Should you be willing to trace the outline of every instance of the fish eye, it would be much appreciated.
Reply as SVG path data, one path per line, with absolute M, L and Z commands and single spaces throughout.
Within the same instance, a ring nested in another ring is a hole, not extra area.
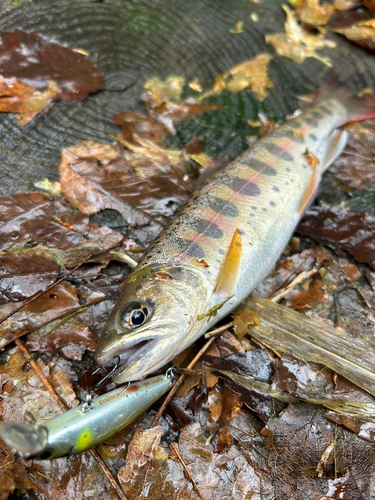
M 151 315 L 152 310 L 146 303 L 140 302 L 130 302 L 124 306 L 122 313 L 122 320 L 123 326 L 130 328 L 136 328 L 142 325 L 147 322 Z

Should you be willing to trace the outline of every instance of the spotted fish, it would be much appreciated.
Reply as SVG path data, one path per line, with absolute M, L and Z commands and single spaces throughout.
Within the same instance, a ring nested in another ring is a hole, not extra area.
M 164 365 L 197 339 L 241 302 L 269 272 L 287 243 L 304 211 L 314 197 L 322 174 L 343 150 L 347 141 L 347 131 L 336 130 L 347 122 L 375 117 L 375 106 L 349 94 L 343 86 L 336 86 L 333 91 L 324 84 L 314 105 L 308 110 L 265 136 L 224 168 L 207 180 L 195 191 L 183 210 L 160 235 L 147 252 L 137 267 L 124 283 L 122 295 L 113 310 L 100 338 L 96 352 L 96 360 L 101 364 L 106 364 L 115 356 L 120 356 L 122 364 L 114 378 L 116 382 L 134 381 L 142 378 Z

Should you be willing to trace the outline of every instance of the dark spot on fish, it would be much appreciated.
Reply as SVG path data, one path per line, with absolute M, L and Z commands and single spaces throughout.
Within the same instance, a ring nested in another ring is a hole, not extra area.
M 290 172 L 290 169 L 288 168 L 285 169 L 287 170 L 285 171 Z
M 264 175 L 269 176 L 275 176 L 277 175 L 277 171 L 272 167 L 268 165 L 268 164 L 254 158 L 247 163 L 246 164 L 248 167 Z
M 295 120 L 288 122 L 288 126 L 294 129 L 296 129 L 301 128 L 301 124 L 297 121 L 293 121 Z
M 318 124 L 318 122 L 316 118 L 310 117 L 306 117 L 305 120 L 305 122 L 313 127 L 316 127 Z
M 262 208 L 262 211 L 265 212 L 268 210 L 266 208 Z
M 317 119 L 319 119 L 323 118 L 323 115 L 317 111 L 312 111 L 311 114 L 311 116 Z
M 155 302 L 151 299 L 150 298 L 146 299 L 146 302 L 149 307 L 153 307 L 155 306 Z
M 238 217 L 239 213 L 237 207 L 232 203 L 220 198 L 214 196 L 209 194 L 202 196 L 198 199 L 198 203 L 202 206 L 209 208 L 225 216 L 230 217 Z
M 326 114 L 330 116 L 332 115 L 332 113 L 330 109 L 323 105 L 320 105 L 319 107 L 321 111 L 322 111 Z
M 309 135 L 308 133 L 308 137 L 313 141 L 317 141 L 317 137 L 313 134 L 310 133 Z
M 224 173 L 216 179 L 222 184 L 228 187 L 237 193 L 246 196 L 257 196 L 262 192 L 257 185 L 251 182 L 233 175 L 228 174 Z
M 252 206 L 251 209 L 252 210 L 256 211 L 257 209 L 257 207 L 256 206 Z
M 245 234 L 245 233 L 242 229 L 238 229 L 240 230 L 238 231 L 241 236 L 244 236 Z
M 285 130 L 275 131 L 272 135 L 272 137 L 279 138 L 288 138 L 292 140 L 296 140 L 299 139 L 291 130 L 287 130 L 283 129 Z
M 216 259 L 216 262 L 220 264 L 221 264 L 221 261 L 218 259 Z
M 279 192 L 279 188 L 277 186 L 273 186 L 272 189 L 273 191 L 278 192 Z
M 219 251 L 219 254 L 224 255 L 225 253 L 226 252 L 222 249 L 219 249 L 218 253 Z
M 294 161 L 294 160 L 293 156 L 289 153 L 285 151 L 280 147 L 270 142 L 263 144 L 264 149 L 270 153 L 273 156 L 277 158 L 281 159 L 285 161 Z
M 255 217 L 255 214 L 253 213 L 248 214 L 251 216 L 249 217 Z
M 190 256 L 193 257 L 201 259 L 205 257 L 205 254 L 203 249 L 197 244 L 188 240 L 181 238 L 175 238 L 174 243 L 175 241 L 175 245 L 177 248 L 177 250 Z
M 275 206 L 276 206 L 275 202 L 274 201 L 270 201 L 270 205 L 274 207 Z
M 223 237 L 223 233 L 219 226 L 207 220 L 199 218 L 189 218 L 188 220 L 184 221 L 187 226 L 192 228 L 198 232 L 203 234 L 209 238 L 218 239 Z

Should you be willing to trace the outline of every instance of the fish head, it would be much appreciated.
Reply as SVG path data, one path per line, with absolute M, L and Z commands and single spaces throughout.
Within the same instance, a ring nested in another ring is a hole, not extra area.
M 207 280 L 204 273 L 195 267 L 186 265 L 156 265 L 142 267 L 134 271 L 123 284 L 124 289 L 106 324 L 99 340 L 95 355 L 96 361 L 104 366 L 117 356 L 120 360 L 120 365 L 113 378 L 116 383 L 139 380 L 163 366 L 197 338 L 203 330 L 197 319 L 206 309 L 209 297 Z

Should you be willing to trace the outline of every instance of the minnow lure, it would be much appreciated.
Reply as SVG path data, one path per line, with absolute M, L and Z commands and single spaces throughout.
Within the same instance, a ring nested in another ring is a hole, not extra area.
M 346 123 L 375 117 L 375 106 L 358 97 L 351 96 L 344 86 L 323 84 L 315 104 L 308 110 L 265 136 L 223 169 L 204 182 L 194 193 L 182 211 L 161 234 L 149 249 L 137 267 L 124 283 L 122 295 L 113 310 L 100 338 L 96 352 L 96 359 L 99 364 L 106 364 L 115 356 L 120 356 L 122 364 L 113 377 L 116 383 L 140 379 L 162 366 L 191 344 L 216 322 L 226 315 L 246 297 L 268 273 L 285 247 L 304 211 L 314 197 L 322 174 L 345 148 L 348 132 L 335 130 Z
M 144 380 L 125 387 L 120 387 L 94 399 L 90 404 L 84 403 L 54 418 L 39 424 L 30 424 L 10 422 L 4 422 L 0 424 L 0 438 L 23 458 L 34 458 L 43 460 L 56 458 L 66 455 L 79 453 L 101 443 L 121 430 L 171 388 L 176 378 L 174 370 L 170 368 L 165 374 Z

